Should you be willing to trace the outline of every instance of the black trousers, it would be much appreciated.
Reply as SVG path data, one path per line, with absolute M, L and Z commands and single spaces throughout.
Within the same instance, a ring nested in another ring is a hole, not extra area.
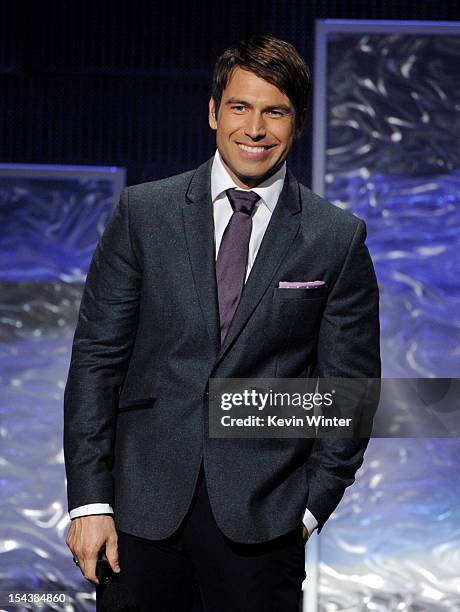
M 216 524 L 210 505 L 202 467 L 190 509 L 181 525 L 173 535 L 163 540 L 148 540 L 118 531 L 118 547 L 120 568 L 120 581 L 129 587 L 141 610 L 147 612 L 299 612 L 301 604 L 301 586 L 305 576 L 305 551 L 301 524 L 297 529 L 274 540 L 259 544 L 247 544 L 235 543 L 224 536 Z M 99 604 L 102 590 L 97 586 L 97 598 Z

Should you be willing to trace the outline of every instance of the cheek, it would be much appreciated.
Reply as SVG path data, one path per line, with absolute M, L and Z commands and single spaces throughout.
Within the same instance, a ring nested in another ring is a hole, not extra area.
M 227 137 L 239 132 L 244 129 L 244 124 L 241 119 L 242 118 L 236 117 L 232 117 L 230 118 L 226 118 L 225 121 L 221 121 L 218 125 L 218 132 L 220 132 L 222 136 Z
M 286 129 L 284 129 L 279 131 L 278 136 L 279 140 L 284 144 L 287 146 L 291 146 L 293 139 L 293 134 L 292 130 Z
M 277 124 L 272 126 L 272 133 L 278 141 L 289 147 L 292 144 L 294 136 L 294 126 L 292 125 L 281 124 Z

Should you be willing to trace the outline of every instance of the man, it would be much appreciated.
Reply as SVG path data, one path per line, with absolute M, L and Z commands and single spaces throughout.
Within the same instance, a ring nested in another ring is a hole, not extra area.
M 298 610 L 304 571 L 304 543 L 313 529 L 320 531 L 362 463 L 367 439 L 217 439 L 208 436 L 208 382 L 210 378 L 337 377 L 379 377 L 378 289 L 365 241 L 365 223 L 314 195 L 286 170 L 285 160 L 304 123 L 311 78 L 306 66 L 291 44 L 269 37 L 258 37 L 227 50 L 216 63 L 208 123 L 216 131 L 217 153 L 198 169 L 175 177 L 127 188 L 94 254 L 83 295 L 65 395 L 65 452 L 71 522 L 67 542 L 86 579 L 96 582 L 95 563 L 101 548 L 122 581 L 133 589 L 144 610 L 188 611 L 191 590 L 198 584 L 205 612 L 267 611 L 286 612 Z M 282 281 L 304 283 L 297 289 L 279 287 Z M 312 290 L 305 282 L 322 281 Z

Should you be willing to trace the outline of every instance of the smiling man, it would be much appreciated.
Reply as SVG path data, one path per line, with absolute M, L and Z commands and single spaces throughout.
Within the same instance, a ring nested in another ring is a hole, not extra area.
M 295 108 L 289 97 L 276 86 L 246 69 L 236 67 L 227 78 L 227 84 L 220 97 L 215 92 L 209 103 L 209 125 L 216 130 L 216 140 L 218 151 L 228 173 L 238 186 L 245 189 L 253 188 L 270 177 L 282 167 L 292 145 L 295 136 L 299 134 L 305 113 L 305 108 Z
M 286 168 L 286 158 L 304 124 L 311 79 L 306 65 L 291 45 L 271 37 L 258 37 L 230 48 L 216 61 L 208 123 L 216 131 L 217 153 L 196 170 L 171 178 L 126 188 L 93 256 L 81 304 L 65 395 L 64 445 L 71 524 L 66 541 L 87 580 L 95 581 L 96 556 L 103 550 L 119 580 L 130 588 L 141 610 L 190 611 L 194 592 L 199 592 L 205 612 L 298 612 L 304 574 L 304 545 L 313 529 L 321 530 L 363 461 L 366 439 L 217 439 L 208 436 L 208 384 L 210 378 L 344 377 L 373 378 L 380 376 L 378 292 L 372 264 L 365 243 L 365 223 L 328 203 L 297 182 Z

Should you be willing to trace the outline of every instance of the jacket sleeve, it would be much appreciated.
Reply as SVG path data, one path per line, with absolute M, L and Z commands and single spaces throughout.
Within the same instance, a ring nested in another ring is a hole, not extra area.
M 118 205 L 98 244 L 91 262 L 81 302 L 76 330 L 74 335 L 69 372 L 64 394 L 64 450 L 69 511 L 73 508 L 91 503 L 105 503 L 113 505 L 113 493 L 112 470 L 118 396 L 126 374 L 137 330 L 141 279 L 141 270 L 131 242 L 128 197 L 129 189 L 124 189 Z
M 318 374 L 320 379 L 333 377 L 339 379 L 357 378 L 380 379 L 379 304 L 378 287 L 371 259 L 365 244 L 366 228 L 363 222 L 359 221 L 352 238 L 343 264 L 329 295 L 320 327 L 318 343 Z M 344 495 L 344 490 L 354 482 L 356 472 L 362 464 L 369 438 L 345 438 L 338 435 L 334 438 L 317 438 L 306 465 L 309 488 L 308 507 L 318 521 L 318 534 Z M 354 409 L 355 414 L 366 412 L 364 418 L 369 421 L 378 406 L 378 397 L 371 394 L 370 399 L 363 396 L 360 406 Z M 347 389 L 347 382 L 343 381 L 343 388 Z M 354 385 L 348 385 L 352 392 Z

